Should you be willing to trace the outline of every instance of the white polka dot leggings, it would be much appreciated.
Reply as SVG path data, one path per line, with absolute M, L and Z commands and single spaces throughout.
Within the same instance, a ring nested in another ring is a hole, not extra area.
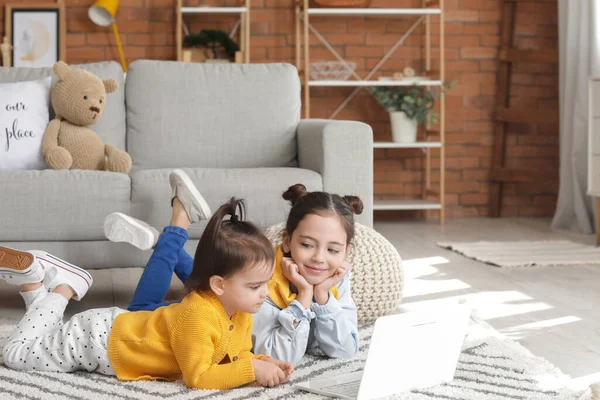
M 72 372 L 78 370 L 93 371 L 108 375 L 115 375 L 107 353 L 109 335 L 116 316 L 126 311 L 115 307 L 89 310 L 75 315 L 63 325 L 62 317 L 68 302 L 62 295 L 47 292 L 42 285 L 40 289 L 29 292 L 21 292 L 27 307 L 25 315 L 17 327 L 10 336 L 3 350 L 4 363 L 11 369 L 62 372 Z

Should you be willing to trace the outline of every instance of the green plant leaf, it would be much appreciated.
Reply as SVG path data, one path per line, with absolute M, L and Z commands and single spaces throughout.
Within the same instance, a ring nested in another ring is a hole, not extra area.
M 192 33 L 186 36 L 183 41 L 183 45 L 187 47 L 205 46 L 211 49 L 215 58 L 217 57 L 217 52 L 218 46 L 221 46 L 230 57 L 234 57 L 236 52 L 240 50 L 239 46 L 231 39 L 227 33 L 221 30 L 206 30 L 204 29 L 197 33 Z
M 433 124 L 437 123 L 437 114 L 434 110 L 436 100 L 439 100 L 441 93 L 445 93 L 445 89 L 455 87 L 456 81 L 454 80 L 443 84 L 441 89 L 421 87 L 415 85 L 411 87 L 401 86 L 396 86 L 388 87 L 384 86 L 374 87 L 371 90 L 372 95 L 385 110 L 389 112 L 402 111 L 411 119 L 415 119 L 420 123 L 429 123 Z

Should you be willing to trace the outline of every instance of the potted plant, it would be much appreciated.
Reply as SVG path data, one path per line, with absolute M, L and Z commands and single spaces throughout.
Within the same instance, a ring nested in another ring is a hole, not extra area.
M 382 107 L 390 113 L 390 118 L 392 130 L 392 137 L 394 142 L 416 142 L 418 123 L 424 123 L 436 124 L 437 120 L 437 114 L 434 110 L 435 101 L 439 99 L 440 93 L 435 89 L 430 89 L 426 87 L 413 85 L 414 86 L 393 86 L 389 87 L 383 86 L 375 87 L 371 89 L 372 94 Z M 444 88 L 448 88 L 454 85 L 454 81 L 450 83 L 444 84 Z
M 192 33 L 186 36 L 183 42 L 184 46 L 193 48 L 202 47 L 209 51 L 205 53 L 204 62 L 211 62 L 208 60 L 220 60 L 218 62 L 228 62 L 235 57 L 236 52 L 240 50 L 239 46 L 231 39 L 227 33 L 221 30 L 206 30 L 204 29 L 197 33 Z M 227 57 L 224 60 L 223 56 Z

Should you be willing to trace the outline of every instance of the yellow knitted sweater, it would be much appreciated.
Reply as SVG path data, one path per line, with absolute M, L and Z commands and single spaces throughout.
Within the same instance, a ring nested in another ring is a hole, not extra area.
M 268 283 L 269 289 L 269 297 L 278 308 L 283 309 L 287 308 L 292 301 L 296 299 L 297 294 L 292 292 L 290 286 L 290 281 L 285 277 L 281 265 L 281 261 L 284 256 L 281 246 L 280 245 L 275 248 L 276 262 L 275 269 L 272 277 Z M 338 289 L 336 285 L 330 289 L 330 293 L 337 299 L 339 298 Z
M 202 293 L 191 292 L 180 303 L 158 308 L 154 311 L 138 311 L 120 314 L 115 320 L 109 337 L 108 352 L 110 360 L 118 378 L 122 380 L 149 380 L 153 379 L 172 380 L 183 379 L 188 387 L 203 389 L 228 389 L 243 385 L 256 380 L 251 360 L 255 357 L 251 351 L 252 314 L 236 312 L 230 319 L 218 298 L 212 292 Z

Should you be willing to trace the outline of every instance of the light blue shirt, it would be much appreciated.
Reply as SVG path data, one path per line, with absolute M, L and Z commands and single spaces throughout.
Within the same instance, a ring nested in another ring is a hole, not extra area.
M 297 300 L 293 300 L 286 309 L 281 309 L 268 298 L 258 312 L 254 314 L 252 338 L 254 353 L 268 355 L 280 360 L 286 361 L 296 365 L 304 355 L 307 349 L 318 347 L 329 357 L 344 358 L 351 358 L 357 355 L 358 349 L 358 343 L 357 310 L 350 293 L 350 273 L 348 273 L 338 285 L 339 300 L 330 294 L 327 304 L 321 305 L 313 301 L 310 309 L 305 309 Z M 299 322 L 298 326 L 294 327 L 294 322 Z

